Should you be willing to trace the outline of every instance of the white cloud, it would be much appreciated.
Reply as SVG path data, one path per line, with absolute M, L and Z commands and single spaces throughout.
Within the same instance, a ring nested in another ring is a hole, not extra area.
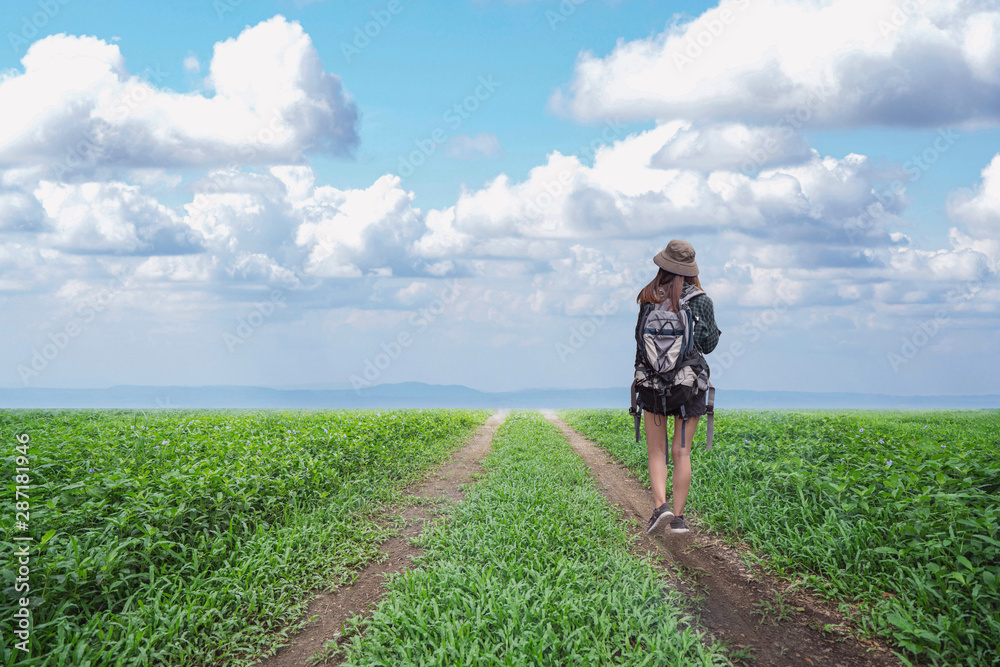
M 39 231 L 45 228 L 45 213 L 39 201 L 31 194 L 15 189 L 0 189 L 0 232 L 28 232 Z
M 383 175 L 367 189 L 341 190 L 328 186 L 298 190 L 300 198 L 292 202 L 303 220 L 296 230 L 295 243 L 309 252 L 304 272 L 321 277 L 357 277 L 363 275 L 363 269 L 372 271 L 386 265 L 405 266 L 404 249 L 416 239 L 423 227 L 420 211 L 412 206 L 413 193 L 402 189 L 397 175 Z
M 586 120 L 619 116 L 625 120 L 692 118 L 753 123 L 844 127 L 878 125 L 928 127 L 952 124 L 991 125 L 1000 120 L 1000 107 L 995 103 L 1000 90 L 1000 40 L 995 39 L 1000 13 L 993 8 L 976 12 L 976 3 L 947 0 L 923 0 L 919 3 L 897 3 L 893 0 L 724 0 L 691 21 L 673 24 L 656 36 L 627 42 L 620 39 L 611 53 L 602 59 L 589 52 L 579 53 L 572 82 L 549 99 L 552 110 Z
M 149 257 L 135 268 L 133 276 L 140 281 L 153 282 L 184 282 L 205 283 L 209 282 L 219 261 L 217 257 L 207 254 L 196 255 L 164 256 Z
M 201 249 L 196 235 L 183 225 L 172 211 L 141 191 L 141 187 L 120 182 L 92 182 L 67 184 L 42 181 L 34 192 L 34 196 L 44 209 L 51 231 L 43 232 L 41 242 L 46 246 L 70 253 L 131 254 L 172 254 L 196 252 Z
M 995 274 L 1000 272 L 1000 238 L 996 237 L 986 238 L 975 238 L 963 233 L 956 228 L 951 228 L 949 232 L 949 241 L 957 251 L 971 250 L 982 254 L 987 260 L 990 270 Z
M 427 297 L 431 292 L 431 287 L 427 282 L 421 281 L 414 281 L 405 287 L 398 290 L 396 296 L 399 301 L 405 304 L 413 304 Z
M 809 358 L 809 345 L 879 352 L 872 332 L 897 336 L 900 316 L 928 317 L 959 283 L 968 295 L 948 312 L 993 326 L 999 291 L 984 281 L 1000 266 L 1000 155 L 983 170 L 981 182 L 953 194 L 947 211 L 954 225 L 945 248 L 915 248 L 906 219 L 906 192 L 870 217 L 877 187 L 900 175 L 871 163 L 863 146 L 840 158 L 810 148 L 797 125 L 932 124 L 937 119 L 993 117 L 998 83 L 997 12 L 935 2 L 885 35 L 864 22 L 887 3 L 761 1 L 725 29 L 691 66 L 671 74 L 670 49 L 696 28 L 684 24 L 650 40 L 620 44 L 605 60 L 582 55 L 566 109 L 581 117 L 660 118 L 655 127 L 573 156 L 554 151 L 519 181 L 502 173 L 480 187 L 465 189 L 450 205 L 422 212 L 413 193 L 390 173 L 353 189 L 323 183 L 305 158 L 310 152 L 349 153 L 356 143 L 357 111 L 335 75 L 324 73 L 311 41 L 298 24 L 277 16 L 216 45 L 212 60 L 184 59 L 186 73 L 204 75 L 197 92 L 177 94 L 166 87 L 158 72 L 131 74 L 117 46 L 92 37 L 54 35 L 31 45 L 20 70 L 0 75 L 0 104 L 11 121 L 0 127 L 0 298 L 8 328 L 38 336 L 25 349 L 66 323 L 75 304 L 90 298 L 115 274 L 128 282 L 90 334 L 109 351 L 92 368 L 125 359 L 128 338 L 176 352 L 186 371 L 210 375 L 255 365 L 254 356 L 217 354 L 203 341 L 226 332 L 275 286 L 288 298 L 253 343 L 273 367 L 298 368 L 275 342 L 287 337 L 300 342 L 307 365 L 327 375 L 340 358 L 364 359 L 362 341 L 404 325 L 454 277 L 462 283 L 460 297 L 437 322 L 426 344 L 447 344 L 438 361 L 467 344 L 531 348 L 533 357 L 492 355 L 505 367 L 531 357 L 542 378 L 553 342 L 568 339 L 570 326 L 617 304 L 580 368 L 627 366 L 636 292 L 657 272 L 650 258 L 672 237 L 695 244 L 704 283 L 724 324 L 723 347 L 742 339 L 734 323 L 758 317 L 783 296 L 788 310 L 766 323 L 775 342 L 798 327 L 816 327 L 789 350 L 792 359 Z M 501 154 L 495 134 L 453 137 L 446 152 L 461 159 Z M 821 84 L 833 85 L 829 104 L 812 108 L 807 121 L 786 118 Z M 801 18 L 800 31 L 773 24 L 753 31 L 774 18 Z M 781 344 L 763 343 L 752 356 L 786 353 Z M 328 333 L 337 328 L 338 349 L 330 351 Z M 702 28 L 719 11 L 710 9 L 696 24 Z M 847 227 L 864 217 L 856 235 Z M 836 24 L 846 14 L 855 25 Z
M 244 251 L 265 253 L 277 251 L 291 242 L 295 224 L 283 200 L 284 192 L 280 182 L 268 174 L 249 173 L 236 170 L 216 170 L 193 184 L 194 194 L 192 201 L 183 206 L 186 212 L 185 222 L 205 239 L 205 246 L 216 252 L 233 253 Z
M 456 159 L 467 160 L 486 157 L 493 157 L 503 153 L 502 147 L 496 135 L 487 133 L 480 133 L 473 137 L 465 135 L 456 135 L 449 140 L 446 145 L 446 155 Z
M 796 129 L 788 124 L 671 120 L 596 149 L 591 167 L 578 156 L 553 152 L 518 182 L 502 173 L 481 187 L 462 191 L 452 205 L 423 212 L 397 176 L 386 174 L 365 187 L 342 189 L 321 183 L 299 154 L 320 133 L 334 137 L 322 123 L 322 101 L 331 97 L 312 45 L 299 26 L 277 17 L 217 46 L 206 82 L 217 93 L 213 99 L 152 88 L 127 72 L 117 48 L 95 39 L 59 37 L 28 53 L 26 71 L 0 83 L 40 76 L 39 57 L 60 63 L 59 50 L 91 52 L 78 73 L 90 82 L 75 88 L 55 77 L 36 123 L 45 127 L 72 91 L 86 112 L 64 117 L 79 129 L 95 117 L 93 164 L 120 167 L 115 173 L 83 166 L 61 181 L 52 177 L 47 147 L 0 148 L 0 156 L 14 161 L 0 175 L 0 291 L 27 292 L 49 286 L 65 295 L 121 272 L 135 279 L 121 301 L 153 312 L 149 295 L 157 295 L 164 312 L 182 308 L 193 323 L 199 307 L 216 311 L 247 300 L 247 287 L 265 284 L 297 289 L 295 312 L 346 306 L 385 313 L 390 320 L 436 293 L 442 277 L 462 278 L 464 299 L 451 310 L 456 319 L 503 327 L 513 331 L 553 324 L 552 316 L 586 316 L 610 301 L 631 305 L 639 288 L 656 272 L 649 258 L 672 237 L 694 241 L 708 290 L 721 309 L 768 309 L 779 294 L 807 321 L 878 327 L 887 313 L 915 313 L 941 298 L 950 283 L 974 278 L 998 256 L 999 158 L 983 171 L 983 183 L 952 198 L 949 212 L 957 224 L 945 249 L 918 250 L 901 230 L 907 199 L 899 196 L 853 239 L 845 228 L 878 201 L 873 191 L 888 175 L 859 153 L 833 158 L 810 148 Z M 240 151 L 239 138 L 218 128 L 225 107 L 238 120 L 274 109 L 301 111 L 284 136 L 280 131 L 257 154 L 270 168 L 256 172 L 202 157 Z M 151 155 L 175 149 L 186 157 L 137 166 L 127 151 L 115 157 L 121 130 Z M 501 150 L 495 136 L 456 137 L 448 147 L 455 156 L 468 158 Z M 136 98 L 144 100 L 115 126 L 106 114 L 120 93 Z M 185 130 L 184 105 L 206 109 L 201 135 Z M 208 171 L 186 184 L 173 168 L 186 161 Z M 180 195 L 188 200 L 174 210 L 161 203 Z M 986 63 L 991 56 L 980 43 L 975 57 Z M 169 148 L 171 132 L 180 142 Z M 167 124 L 152 122 L 158 112 Z
M 357 109 L 336 75 L 324 72 L 313 42 L 300 25 L 279 15 L 246 29 L 238 36 L 216 44 L 206 85 L 215 92 L 211 99 L 199 93 L 180 94 L 162 86 L 163 73 L 156 69 L 141 76 L 128 72 L 118 46 L 87 36 L 52 35 L 33 43 L 22 60 L 24 72 L 11 74 L 0 80 L 0 102 L 6 121 L 0 125 L 0 165 L 36 166 L 52 179 L 120 167 L 208 167 L 233 164 L 301 162 L 305 153 L 348 154 L 357 143 Z
M 972 69 L 979 78 L 995 84 L 1000 84 L 1000 13 L 995 12 L 981 11 L 970 15 L 964 24 L 964 32 L 962 45 L 964 54 Z
M 67 268 L 71 271 L 78 268 L 79 261 L 72 258 L 63 258 L 58 251 L 40 248 L 35 243 L 7 241 L 0 237 L 0 292 L 27 292 L 34 291 L 54 283 L 65 273 Z
M 547 260 L 564 255 L 568 240 L 609 239 L 645 239 L 671 233 L 716 233 L 732 229 L 776 242 L 791 241 L 845 245 L 851 240 L 843 227 L 877 201 L 867 158 L 853 153 L 839 160 L 810 151 L 805 161 L 763 169 L 753 177 L 721 168 L 705 173 L 702 168 L 717 157 L 733 166 L 740 137 L 770 135 L 747 127 L 705 128 L 714 137 L 713 156 L 702 155 L 697 168 L 660 168 L 661 156 L 678 146 L 679 137 L 689 136 L 690 123 L 677 121 L 629 136 L 597 151 L 592 168 L 582 164 L 577 157 L 551 152 L 546 163 L 534 168 L 523 182 L 513 182 L 503 173 L 479 190 L 463 192 L 452 207 L 427 212 L 425 233 L 413 246 L 414 253 L 429 258 L 473 256 L 513 256 Z M 866 231 L 872 242 L 891 243 L 884 229 L 875 223 Z M 890 219 L 894 211 L 882 211 L 879 216 Z
M 928 251 L 911 248 L 901 248 L 890 251 L 889 258 L 890 274 L 893 280 L 921 282 L 967 280 L 974 280 L 985 268 L 985 258 L 983 254 L 970 249 L 956 250 L 941 249 Z
M 695 128 L 690 122 L 686 124 L 652 156 L 651 165 L 666 169 L 696 169 L 704 171 L 725 170 L 752 173 L 764 167 L 770 167 L 807 161 L 813 153 L 802 135 L 790 127 L 753 127 L 740 123 L 721 123 Z
M 722 304 L 730 304 L 754 308 L 770 308 L 783 302 L 786 307 L 802 303 L 809 286 L 809 281 L 793 279 L 788 275 L 788 271 L 782 268 L 765 268 L 731 261 L 726 264 L 724 274 L 711 282 L 711 292 L 715 301 Z
M 385 175 L 366 188 L 342 190 L 319 184 L 311 167 L 280 164 L 263 173 L 219 169 L 190 184 L 192 199 L 177 216 L 138 186 L 123 183 L 41 184 L 36 192 L 53 230 L 35 235 L 40 243 L 65 250 L 48 260 L 53 279 L 67 275 L 71 253 L 157 255 L 133 260 L 126 270 L 138 279 L 135 294 L 186 284 L 226 300 L 243 298 L 238 286 L 264 283 L 300 288 L 304 280 L 339 279 L 336 300 L 365 308 L 416 304 L 441 276 L 464 276 L 478 295 L 490 294 L 490 300 L 461 307 L 471 321 L 513 327 L 550 315 L 586 315 L 613 298 L 628 303 L 655 271 L 649 259 L 671 236 L 694 240 L 706 283 L 719 307 L 754 309 L 772 306 L 778 289 L 797 309 L 861 304 L 868 317 L 878 300 L 917 309 L 943 294 L 949 281 L 970 279 L 983 269 L 987 240 L 955 234 L 950 249 L 913 249 L 907 237 L 892 230 L 893 215 L 859 247 L 851 244 L 842 226 L 860 209 L 875 201 L 867 158 L 853 153 L 839 160 L 813 151 L 806 162 L 763 169 L 755 177 L 724 170 L 660 168 L 653 158 L 691 126 L 678 122 L 629 136 L 596 152 L 593 168 L 555 152 L 519 183 L 502 175 L 479 190 L 463 192 L 453 206 L 421 213 L 396 176 Z M 30 289 L 34 279 L 15 269 L 0 277 L 10 290 Z M 201 252 L 169 256 L 169 239 L 185 238 Z M 92 280 L 107 273 L 92 262 L 73 269 Z M 328 289 L 301 302 L 329 308 Z M 738 130 L 729 133 L 705 127 L 715 137 L 753 136 Z M 387 282 L 341 281 L 366 276 L 401 279 Z M 718 155 L 730 149 L 719 143 Z
M 979 238 L 1000 238 L 1000 154 L 996 154 L 981 172 L 982 182 L 975 190 L 963 189 L 952 194 L 948 206 L 949 215 L 954 219 L 963 223 L 971 234 Z

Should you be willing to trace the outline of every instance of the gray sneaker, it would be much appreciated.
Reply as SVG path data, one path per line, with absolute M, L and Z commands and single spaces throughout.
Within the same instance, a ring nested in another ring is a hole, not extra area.
M 663 520 L 668 519 L 674 516 L 672 512 L 670 511 L 668 503 L 665 503 L 653 511 L 652 518 L 650 518 L 646 532 L 648 534 L 652 532 Z
M 678 515 L 673 518 L 670 524 L 670 530 L 674 533 L 685 533 L 689 532 L 689 527 L 683 515 Z

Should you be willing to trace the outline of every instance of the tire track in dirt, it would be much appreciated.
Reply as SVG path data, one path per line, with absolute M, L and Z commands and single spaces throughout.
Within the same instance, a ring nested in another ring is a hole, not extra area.
M 352 584 L 332 592 L 317 591 L 304 616 L 317 618 L 295 635 L 291 644 L 280 647 L 275 654 L 262 659 L 254 667 L 305 667 L 309 658 L 322 648 L 326 641 L 339 636 L 343 623 L 356 614 L 366 614 L 378 603 L 385 591 L 383 584 L 386 575 L 403 571 L 422 550 L 410 544 L 410 539 L 421 534 L 425 523 L 434 519 L 433 511 L 425 505 L 410 505 L 394 513 L 407 521 L 402 535 L 390 538 L 382 545 L 381 550 L 387 556 L 384 561 L 370 564 L 360 571 Z M 509 409 L 494 414 L 477 431 L 474 436 L 445 463 L 405 491 L 403 495 L 423 499 L 443 499 L 457 503 L 465 497 L 460 487 L 472 482 L 472 476 L 482 470 L 480 462 L 490 451 L 493 437 L 497 429 L 507 418 Z M 340 660 L 335 660 L 327 664 L 338 664 Z
M 861 665 L 880 667 L 899 666 L 900 662 L 883 642 L 861 642 L 851 637 L 835 633 L 824 635 L 821 628 L 829 624 L 843 629 L 848 625 L 835 604 L 818 599 L 798 589 L 785 595 L 785 600 L 800 611 L 795 611 L 790 619 L 772 624 L 759 614 L 762 605 L 775 605 L 775 592 L 787 589 L 790 583 L 745 566 L 737 551 L 709 532 L 700 530 L 686 513 L 693 530 L 686 534 L 675 534 L 666 529 L 647 536 L 645 530 L 653 505 L 651 492 L 624 466 L 613 460 L 611 456 L 570 427 L 553 412 L 545 410 L 542 414 L 560 429 L 574 450 L 590 468 L 594 478 L 611 503 L 619 507 L 627 519 L 635 523 L 635 533 L 641 536 L 641 547 L 679 566 L 683 577 L 679 587 L 683 592 L 704 596 L 695 610 L 703 626 L 715 637 L 738 649 L 752 647 L 752 665 L 780 666 L 827 665 L 834 667 Z

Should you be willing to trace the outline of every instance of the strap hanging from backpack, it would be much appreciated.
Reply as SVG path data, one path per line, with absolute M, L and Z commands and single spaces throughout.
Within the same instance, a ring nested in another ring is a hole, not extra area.
M 684 449 L 686 440 L 686 425 L 687 419 L 686 413 L 684 405 L 680 406 L 682 422 L 682 434 L 681 447 Z
M 662 400 L 663 407 L 660 409 L 664 416 L 665 449 L 665 455 L 666 465 L 670 467 L 671 447 L 671 443 L 668 437 L 667 428 L 668 418 L 666 414 L 666 400 L 664 396 Z
M 707 418 L 706 427 L 707 431 L 706 440 L 706 450 L 710 451 L 712 447 L 713 437 L 714 404 L 715 390 L 715 386 L 709 386 L 707 397 Z
M 666 417 L 664 417 L 665 423 L 664 422 L 665 440 L 665 454 L 666 464 L 669 469 L 670 464 L 671 450 L 671 444 L 667 435 L 666 422 Z
M 631 387 L 631 406 L 628 414 L 633 415 L 635 428 L 635 441 L 638 445 L 640 442 L 640 418 L 642 410 L 639 408 L 637 399 L 638 395 L 637 385 L 634 380 Z

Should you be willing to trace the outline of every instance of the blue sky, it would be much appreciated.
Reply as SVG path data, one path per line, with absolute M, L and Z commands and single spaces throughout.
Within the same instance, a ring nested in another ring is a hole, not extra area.
M 116 384 L 235 384 L 344 387 L 415 380 L 485 389 L 626 386 L 631 378 L 636 291 L 656 273 L 650 258 L 673 237 L 692 241 L 723 335 L 709 361 L 720 393 L 725 389 L 922 393 L 996 393 L 997 304 L 1000 240 L 1000 14 L 988 3 L 926 1 L 908 15 L 891 2 L 673 2 L 586 0 L 579 2 L 465 0 L 449 2 L 151 2 L 134 11 L 114 3 L 8 3 L 0 52 L 0 243 L 0 384 L 8 386 L 106 386 Z M 886 197 L 894 180 L 906 194 Z

